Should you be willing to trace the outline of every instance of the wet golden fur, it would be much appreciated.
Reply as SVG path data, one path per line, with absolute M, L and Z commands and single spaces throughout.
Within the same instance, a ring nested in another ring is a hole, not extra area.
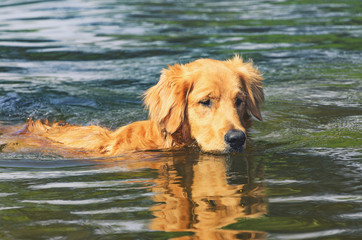
M 261 121 L 260 107 L 264 98 L 262 88 L 262 76 L 251 61 L 245 63 L 240 57 L 236 56 L 228 61 L 221 61 L 209 59 L 202 59 L 183 65 L 176 64 L 163 70 L 159 82 L 144 93 L 144 102 L 149 111 L 149 120 L 139 121 L 122 127 L 113 131 L 97 126 L 73 126 L 66 124 L 42 122 L 30 120 L 22 130 L 12 131 L 6 130 L 2 142 L 7 142 L 3 150 L 13 150 L 18 146 L 41 148 L 48 146 L 79 150 L 94 155 L 114 156 L 127 151 L 140 150 L 168 149 L 177 148 L 192 144 L 198 145 L 201 150 L 208 152 L 224 152 L 228 148 L 223 138 L 229 130 L 236 129 L 245 132 L 251 126 L 251 114 Z

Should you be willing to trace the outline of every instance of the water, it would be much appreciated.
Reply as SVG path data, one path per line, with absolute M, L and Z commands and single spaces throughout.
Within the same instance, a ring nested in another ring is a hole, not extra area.
M 225 59 L 237 53 L 254 60 L 264 74 L 266 102 L 263 108 L 264 122 L 255 122 L 246 153 L 228 156 L 203 155 L 191 149 L 178 152 L 145 152 L 108 159 L 69 159 L 49 153 L 0 153 L 0 239 L 358 239 L 362 239 L 362 198 L 361 81 L 362 51 L 361 4 L 358 0 L 307 1 L 181 1 L 61 0 L 57 1 L 3 0 L 0 4 L 0 120 L 4 126 L 23 123 L 29 118 L 59 120 L 85 125 L 94 123 L 113 128 L 147 117 L 139 97 L 145 90 L 157 82 L 160 70 L 169 64 L 189 62 L 202 57 Z

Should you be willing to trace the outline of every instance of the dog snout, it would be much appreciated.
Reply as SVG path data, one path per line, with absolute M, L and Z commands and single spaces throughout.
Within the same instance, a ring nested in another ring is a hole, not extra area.
M 231 149 L 238 151 L 242 151 L 243 149 L 244 144 L 246 140 L 246 136 L 244 132 L 240 130 L 232 129 L 227 132 L 224 137 L 225 142 L 228 144 Z

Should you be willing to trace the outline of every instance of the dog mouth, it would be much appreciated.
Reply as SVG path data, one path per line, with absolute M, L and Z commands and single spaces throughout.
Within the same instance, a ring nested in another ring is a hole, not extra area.
M 246 147 L 246 135 L 243 130 L 231 129 L 224 135 L 224 139 L 223 143 L 219 144 L 201 144 L 203 143 L 196 140 L 193 145 L 193 146 L 197 146 L 199 150 L 204 153 L 215 154 L 220 155 L 218 154 L 240 153 L 244 152 Z
M 226 147 L 222 149 L 205 149 L 200 146 L 200 144 L 194 145 L 193 146 L 193 147 L 197 147 L 202 153 L 209 154 L 222 155 L 227 154 L 238 153 L 242 153 L 245 151 L 246 145 L 245 143 L 241 145 L 239 144 L 226 144 Z
M 224 151 L 226 153 L 241 153 L 245 151 L 245 144 L 240 145 L 238 144 L 234 145 L 228 145 Z

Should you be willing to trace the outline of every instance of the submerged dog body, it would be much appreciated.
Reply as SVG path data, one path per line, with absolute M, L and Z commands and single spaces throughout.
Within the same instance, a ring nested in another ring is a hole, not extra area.
M 222 61 L 207 59 L 202 59 L 183 65 L 175 65 L 163 70 L 159 82 L 145 93 L 144 98 L 145 104 L 149 111 L 149 120 L 135 122 L 113 131 L 97 126 L 77 126 L 43 123 L 39 121 L 29 121 L 23 131 L 8 135 L 21 137 L 17 139 L 39 147 L 45 143 L 38 139 L 46 140 L 48 145 L 58 146 L 85 151 L 91 153 L 112 156 L 128 151 L 178 148 L 195 143 L 205 152 L 222 152 L 241 151 L 245 148 L 246 131 L 251 125 L 251 115 L 262 121 L 260 107 L 264 99 L 262 88 L 262 79 L 261 75 L 251 62 L 245 62 L 236 55 L 232 60 Z

